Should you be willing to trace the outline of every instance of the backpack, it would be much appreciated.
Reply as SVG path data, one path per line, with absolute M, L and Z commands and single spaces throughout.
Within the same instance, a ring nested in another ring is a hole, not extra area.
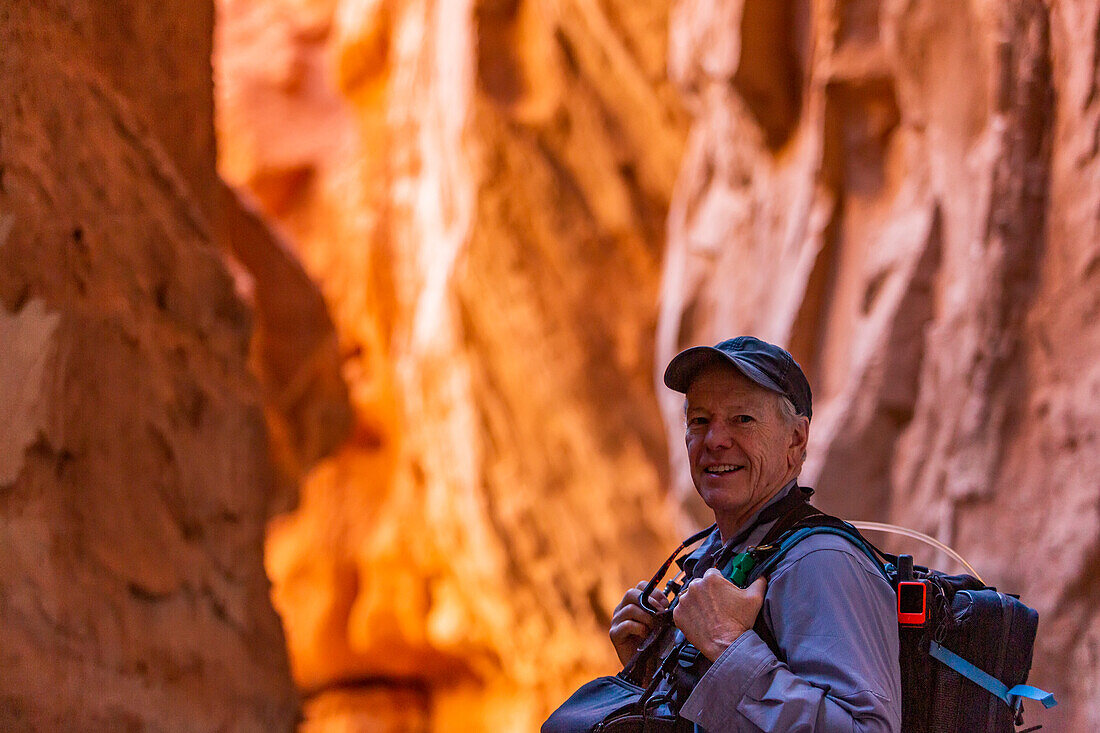
M 903 733 L 1012 733 L 1022 722 L 1022 699 L 1036 699 L 1048 708 L 1056 704 L 1053 695 L 1024 684 L 1030 669 L 1038 615 L 1014 596 L 1000 593 L 971 575 L 950 576 L 912 563 L 912 556 L 886 554 L 865 539 L 855 526 L 813 508 L 806 502 L 813 490 L 797 487 L 785 501 L 785 511 L 759 545 L 740 553 L 722 552 L 712 562 L 732 582 L 744 588 L 759 577 L 768 575 L 797 543 L 814 534 L 831 533 L 849 540 L 872 561 L 895 590 L 898 602 Z M 693 724 L 678 716 L 678 711 L 711 662 L 679 636 L 672 622 L 672 606 L 681 587 L 673 578 L 664 590 L 673 597 L 669 610 L 657 613 L 653 630 L 621 672 L 613 677 L 601 677 L 582 686 L 549 717 L 542 727 L 542 733 L 643 733 L 693 731 Z M 711 533 L 713 526 L 687 539 L 672 555 L 641 594 L 644 600 L 662 578 L 682 550 Z M 782 662 L 786 659 L 761 615 L 753 629 Z
M 812 534 L 829 533 L 844 537 L 869 557 L 895 590 L 898 611 L 902 694 L 902 729 L 904 733 L 966 733 L 981 731 L 1012 733 L 1022 722 L 1023 699 L 1039 700 L 1046 709 L 1057 704 L 1052 694 L 1024 684 L 1030 670 L 1039 614 L 1021 602 L 1017 596 L 999 592 L 972 575 L 951 575 L 913 564 L 913 556 L 885 554 L 862 536 L 856 527 L 833 516 L 818 513 L 802 518 L 771 547 L 749 551 L 750 563 L 738 556 L 727 562 L 722 572 L 736 584 L 739 563 L 751 567 L 744 574 L 744 586 L 771 571 L 791 548 Z M 781 660 L 782 654 L 770 630 L 758 621 L 755 630 Z

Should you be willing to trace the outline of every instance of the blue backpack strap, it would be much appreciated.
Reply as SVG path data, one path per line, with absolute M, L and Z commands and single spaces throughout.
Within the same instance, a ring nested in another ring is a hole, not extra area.
M 1005 702 L 1011 708 L 1016 710 L 1021 698 L 1033 699 L 1042 703 L 1046 709 L 1057 704 L 1053 694 L 1028 685 L 1019 685 L 1009 688 L 999 680 L 935 641 L 930 641 L 929 655 L 933 657 Z
M 887 570 L 874 547 L 860 534 L 858 530 L 845 522 L 824 515 L 817 517 L 811 517 L 809 521 L 815 523 L 810 526 L 797 527 L 779 539 L 774 550 L 766 547 L 755 548 L 757 553 L 767 553 L 767 557 L 760 562 L 752 569 L 749 582 L 770 573 L 775 567 L 792 548 L 807 537 L 817 534 L 833 534 L 847 539 L 869 558 L 887 582 L 892 582 Z M 835 520 L 825 524 L 816 523 L 825 520 Z
M 856 528 L 841 520 L 830 515 L 816 514 L 805 519 L 780 536 L 773 545 L 754 548 L 747 555 L 762 556 L 746 574 L 746 578 L 743 587 L 771 572 L 792 548 L 807 537 L 817 534 L 833 534 L 847 539 L 865 554 L 888 582 L 892 582 L 886 568 L 876 554 L 882 554 L 862 536 Z M 786 658 L 774 634 L 765 622 L 763 614 L 759 614 L 754 625 L 754 630 L 779 660 L 785 663 Z
M 840 519 L 826 515 L 816 515 L 808 518 L 780 537 L 773 546 L 755 548 L 756 552 L 766 555 L 749 572 L 746 584 L 773 571 L 786 554 L 796 545 L 807 537 L 817 534 L 832 534 L 846 538 L 868 557 L 886 580 L 893 586 L 896 579 L 890 576 L 896 572 L 897 558 L 882 552 L 863 537 L 856 528 Z M 1002 682 L 936 642 L 930 641 L 929 655 L 1004 701 L 1011 709 L 1018 710 L 1023 698 L 1040 701 L 1046 709 L 1058 704 L 1053 694 L 1032 686 L 1022 684 L 1009 688 Z M 776 640 L 760 615 L 754 628 L 779 659 L 784 660 Z

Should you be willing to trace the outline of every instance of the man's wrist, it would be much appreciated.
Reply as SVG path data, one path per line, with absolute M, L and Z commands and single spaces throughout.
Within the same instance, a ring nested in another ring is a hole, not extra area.
M 747 629 L 746 629 L 728 639 L 724 639 L 712 640 L 705 645 L 705 648 L 700 648 L 700 652 L 713 663 L 717 661 L 736 640 L 742 636 Z
M 708 645 L 708 648 L 700 650 L 703 655 L 712 662 L 716 662 L 721 655 L 729 648 L 730 644 L 717 642 Z

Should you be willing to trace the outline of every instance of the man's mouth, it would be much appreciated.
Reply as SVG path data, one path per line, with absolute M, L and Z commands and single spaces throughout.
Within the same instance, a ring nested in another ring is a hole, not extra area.
M 704 469 L 706 473 L 714 475 L 720 475 L 733 473 L 743 469 L 745 466 L 732 464 L 716 464 L 718 465 L 708 466 Z

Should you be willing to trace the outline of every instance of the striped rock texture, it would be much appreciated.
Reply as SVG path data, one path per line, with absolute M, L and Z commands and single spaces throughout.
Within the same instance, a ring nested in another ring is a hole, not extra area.
M 750 332 L 787 344 L 809 373 L 816 400 L 806 481 L 817 487 L 822 505 L 851 518 L 886 518 L 951 542 L 993 584 L 1022 596 L 1041 613 L 1033 680 L 1056 690 L 1064 704 L 1037 720 L 1057 729 L 1088 730 L 1100 723 L 1097 686 L 1100 618 L 1093 605 L 1100 594 L 1100 507 L 1095 476 L 1100 468 L 1100 359 L 1100 243 L 1097 239 L 1100 190 L 1099 6 L 1090 2 L 968 2 L 839 0 L 834 3 L 731 1 L 676 3 L 670 27 L 670 71 L 694 119 L 670 211 L 657 346 L 658 364 L 685 344 L 712 342 L 729 333 Z M 669 434 L 677 430 L 677 402 L 664 399 Z M 684 497 L 691 487 L 682 472 L 672 485 Z M 672 466 L 683 463 L 678 441 L 670 441 Z
M 657 387 L 659 370 L 676 349 L 746 331 L 787 344 L 809 372 L 817 400 L 806 475 L 824 506 L 853 518 L 890 519 L 948 540 L 1001 589 L 1019 593 L 1042 614 L 1033 681 L 1058 693 L 1063 705 L 1031 721 L 1070 731 L 1099 726 L 1098 679 L 1100 348 L 1100 179 L 1100 6 L 1083 0 L 833 0 L 558 0 L 226 0 L 210 5 L 87 2 L 0 4 L 0 405 L 0 727 L 18 729 L 287 730 L 304 696 L 303 730 L 530 730 L 581 679 L 615 669 L 605 627 L 612 607 L 682 533 L 705 518 L 684 475 L 677 398 Z
M 266 517 L 293 504 L 299 474 L 342 439 L 350 413 L 335 348 L 335 334 L 319 292 L 283 243 L 216 177 L 211 66 L 213 6 L 181 2 L 88 2 L 0 3 L 0 294 L 0 727 L 6 731 L 292 731 L 299 716 L 299 703 L 262 559 Z
M 269 557 L 301 681 L 322 688 L 336 675 L 324 665 L 351 650 L 343 677 L 407 681 L 442 728 L 454 676 L 430 656 L 452 648 L 456 659 L 489 658 L 473 685 L 536 685 L 545 711 L 567 657 L 587 674 L 608 659 L 589 647 L 616 594 L 611 577 L 638 576 L 649 545 L 684 517 L 705 520 L 683 468 L 678 397 L 655 386 L 662 365 L 680 348 L 747 331 L 788 345 L 810 373 L 817 400 L 806 481 L 817 486 L 823 506 L 853 518 L 893 520 L 951 541 L 997 585 L 1023 594 L 1043 615 L 1033 678 L 1056 689 L 1067 702 L 1042 720 L 1072 729 L 1095 727 L 1097 558 L 1096 486 L 1100 333 L 1093 323 L 1100 299 L 1097 237 L 1098 9 L 1089 2 L 884 0 L 680 0 L 666 14 L 654 4 L 524 1 L 491 3 L 361 2 L 278 4 L 261 12 L 243 1 L 226 2 L 225 91 L 223 169 L 290 229 L 349 337 L 360 446 L 309 481 L 317 503 L 276 527 Z M 301 590 L 342 575 L 338 613 L 313 611 Z M 336 558 L 319 570 L 305 550 L 322 536 Z M 580 561 L 595 547 L 609 573 L 598 581 Z M 405 569 L 381 580 L 371 557 L 384 557 Z M 279 58 L 280 77 L 249 59 Z M 667 438 L 654 434 L 654 402 L 659 404 Z M 340 642 L 319 656 L 315 640 Z M 332 524 L 357 539 L 333 540 Z M 476 586 L 484 612 L 466 597 Z
M 610 611 L 680 532 L 664 504 L 666 441 L 651 379 L 665 218 L 688 124 L 665 72 L 667 11 L 662 2 L 408 2 L 299 3 L 228 0 L 219 5 L 217 101 L 222 175 L 254 197 L 295 243 L 307 268 L 320 282 L 337 325 L 355 416 L 351 440 L 305 481 L 300 509 L 273 522 L 268 541 L 268 567 L 285 624 L 294 676 L 307 696 L 305 730 L 535 730 L 549 704 L 614 660 L 606 629 Z

